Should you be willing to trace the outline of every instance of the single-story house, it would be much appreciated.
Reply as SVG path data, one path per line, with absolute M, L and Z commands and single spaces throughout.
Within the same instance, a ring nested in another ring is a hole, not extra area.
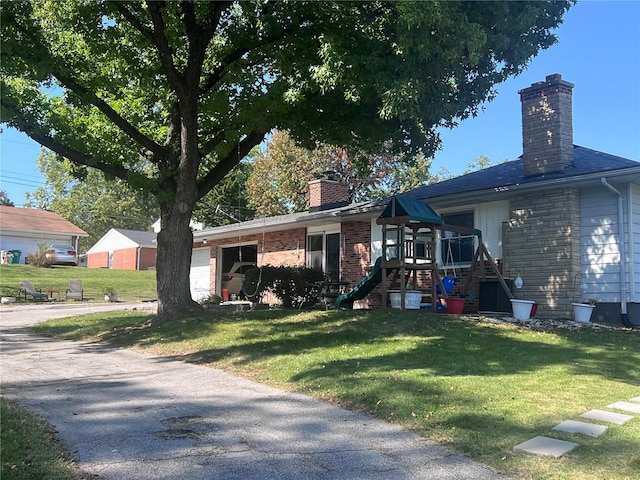
M 572 98 L 573 85 L 555 74 L 520 91 L 522 110 L 523 154 L 517 159 L 408 192 L 398 197 L 426 202 L 441 218 L 443 223 L 476 229 L 482 232 L 482 242 L 506 278 L 522 277 L 523 286 L 512 291 L 517 298 L 536 300 L 539 317 L 571 318 L 571 303 L 595 299 L 598 303 L 592 319 L 615 324 L 629 322 L 640 326 L 640 162 L 573 145 Z M 195 232 L 192 265 L 192 291 L 219 292 L 222 276 L 234 261 L 255 261 L 256 265 L 304 265 L 321 267 L 326 274 L 354 286 L 363 278 L 382 254 L 382 227 L 375 222 L 391 199 L 347 205 L 347 186 L 330 178 L 323 178 L 309 183 L 309 211 L 255 220 Z M 439 265 L 444 271 L 469 267 L 479 238 L 464 238 L 441 231 L 437 244 Z M 510 311 L 509 301 L 505 310 L 497 284 L 479 282 L 475 309 L 493 311 Z M 381 295 L 374 289 L 361 306 L 381 306 Z
M 73 246 L 77 251 L 80 237 L 88 237 L 87 233 L 55 212 L 45 210 L 5 206 L 0 206 L 0 248 L 3 252 L 14 251 L 21 251 L 18 263 L 25 263 L 26 254 L 38 251 L 41 244 L 63 244 Z
M 157 248 L 156 239 L 157 234 L 153 232 L 120 229 L 112 228 L 87 251 L 87 268 L 109 268 L 127 270 L 143 270 L 154 269 L 156 265 Z

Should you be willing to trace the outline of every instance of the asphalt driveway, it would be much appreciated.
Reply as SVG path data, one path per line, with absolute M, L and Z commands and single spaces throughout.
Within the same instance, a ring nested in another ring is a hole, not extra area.
M 104 479 L 123 480 L 176 479 L 273 480 L 330 479 L 398 479 L 506 479 L 488 468 L 384 422 L 317 401 L 233 376 L 216 369 L 188 364 L 129 350 L 119 350 L 104 345 L 55 340 L 35 335 L 27 327 L 42 320 L 113 308 L 133 308 L 129 305 L 69 305 L 24 306 L 0 309 L 0 350 L 2 394 L 21 403 L 52 423 L 82 469 Z M 135 308 L 150 308 L 149 304 L 137 304 Z

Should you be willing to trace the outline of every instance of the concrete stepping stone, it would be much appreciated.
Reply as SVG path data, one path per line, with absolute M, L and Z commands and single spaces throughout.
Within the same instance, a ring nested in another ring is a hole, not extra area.
M 632 413 L 636 413 L 640 414 L 640 403 L 635 403 L 622 401 L 618 401 L 606 406 L 607 408 L 611 408 L 626 411 Z
M 640 403 L 640 396 L 632 398 L 629 400 L 632 402 Z
M 620 425 L 624 424 L 635 417 L 631 415 L 624 414 L 595 409 L 594 409 L 580 415 L 580 417 L 592 420 L 605 422 Z
M 566 420 L 552 428 L 552 430 L 583 434 L 597 438 L 603 434 L 609 428 L 606 426 L 585 422 L 570 420 Z
M 570 442 L 541 436 L 537 436 L 527 441 L 515 446 L 513 450 L 516 452 L 527 453 L 539 455 L 551 456 L 558 458 L 577 447 L 577 443 Z

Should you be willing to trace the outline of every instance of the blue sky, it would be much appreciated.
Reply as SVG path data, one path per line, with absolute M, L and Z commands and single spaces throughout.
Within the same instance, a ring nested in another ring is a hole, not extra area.
M 522 152 L 520 100 L 517 91 L 543 79 L 549 74 L 560 73 L 564 79 L 575 84 L 573 102 L 574 144 L 640 161 L 640 1 L 595 1 L 583 0 L 576 5 L 565 15 L 565 21 L 556 32 L 559 42 L 533 59 L 524 74 L 497 86 L 498 95 L 477 117 L 464 121 L 456 129 L 442 131 L 443 149 L 436 154 L 433 166 L 434 172 L 443 167 L 453 174 L 460 174 L 477 156 L 486 155 L 494 162 L 518 157 Z M 24 193 L 45 184 L 35 162 L 41 147 L 24 135 L 12 130 L 5 130 L 0 136 L 0 189 L 5 190 L 12 201 L 19 206 L 25 201 Z

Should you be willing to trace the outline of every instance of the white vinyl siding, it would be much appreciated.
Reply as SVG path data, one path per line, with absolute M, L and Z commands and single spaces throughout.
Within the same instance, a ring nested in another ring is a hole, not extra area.
M 4 251 L 15 250 L 20 250 L 21 254 L 19 263 L 24 264 L 25 262 L 25 257 L 30 253 L 36 253 L 39 249 L 39 245 L 62 244 L 75 245 L 72 241 L 72 237 L 48 235 L 44 234 L 33 237 L 8 234 L 2 232 L 0 239 L 0 250 Z
M 481 230 L 483 242 L 489 253 L 493 259 L 501 259 L 503 256 L 503 249 L 502 236 L 503 224 L 509 220 L 509 201 L 498 201 L 478 204 L 476 208 L 475 221 L 475 228 Z
M 584 275 L 577 284 L 574 294 L 577 300 L 583 300 L 587 298 L 594 298 L 601 302 L 621 302 L 620 253 L 620 220 L 618 216 L 618 197 L 612 192 L 604 188 L 590 188 L 588 194 L 580 194 L 580 210 L 581 214 L 580 225 L 581 261 L 581 271 Z M 628 253 L 629 249 L 625 244 L 627 257 L 625 260 L 627 280 L 630 274 Z M 622 238 L 625 243 L 629 232 L 623 218 L 623 233 Z M 624 195 L 628 199 L 628 186 L 615 186 Z M 628 207 L 624 207 L 624 217 L 627 217 Z
M 494 260 L 503 258 L 503 248 L 502 235 L 503 223 L 509 221 L 509 201 L 505 201 L 487 202 L 474 205 L 463 205 L 455 208 L 443 209 L 437 213 L 441 215 L 454 212 L 474 211 L 474 228 L 479 229 L 482 233 L 482 240 L 487 250 Z M 440 256 L 437 258 L 445 258 Z
M 86 254 L 90 254 L 104 252 L 111 252 L 125 249 L 138 247 L 139 245 L 132 240 L 121 233 L 113 229 L 111 229 L 88 250 Z
M 631 247 L 628 254 L 631 259 L 630 266 L 631 270 L 630 274 L 631 282 L 630 301 L 640 303 L 640 185 L 632 184 L 630 186 L 631 192 L 629 203 L 631 212 L 630 217 L 632 232 L 629 237 L 631 240 Z

